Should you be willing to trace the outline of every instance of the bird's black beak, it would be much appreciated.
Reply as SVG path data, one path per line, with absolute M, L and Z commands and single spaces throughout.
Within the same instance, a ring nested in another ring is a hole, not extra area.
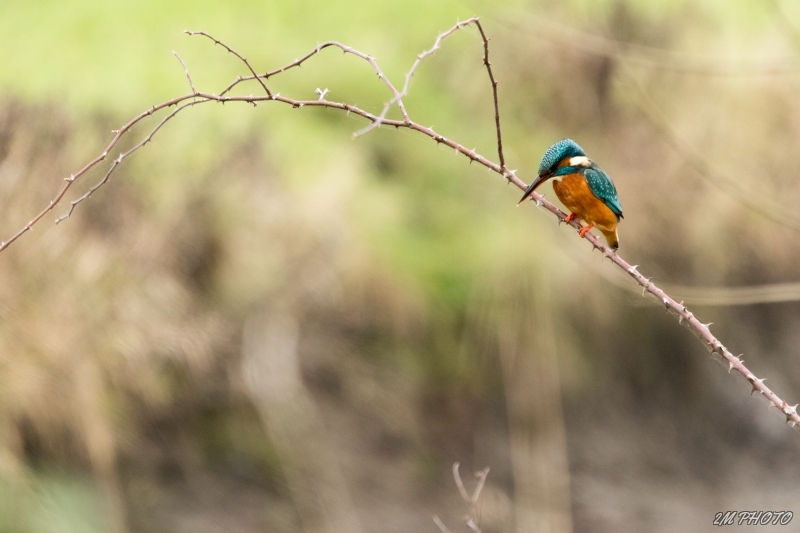
M 540 174 L 528 187 L 525 191 L 522 197 L 518 203 L 519 205 L 524 201 L 534 192 L 536 188 L 552 176 L 549 174 Z

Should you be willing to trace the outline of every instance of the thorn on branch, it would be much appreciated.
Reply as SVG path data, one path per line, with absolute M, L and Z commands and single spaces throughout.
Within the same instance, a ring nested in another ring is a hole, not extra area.
M 757 379 L 752 373 L 746 378 L 752 383 L 752 389 L 750 393 L 751 397 L 754 392 L 761 392 L 760 387 L 767 378 Z

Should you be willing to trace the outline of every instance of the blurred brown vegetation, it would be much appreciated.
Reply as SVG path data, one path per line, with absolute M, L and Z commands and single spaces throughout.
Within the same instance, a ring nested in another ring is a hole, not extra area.
M 288 110 L 266 105 L 239 126 L 244 111 L 220 107 L 176 120 L 67 221 L 55 227 L 44 223 L 0 255 L 0 532 L 59 531 L 436 531 L 430 515 L 439 514 L 455 531 L 465 510 L 449 476 L 453 461 L 462 461 L 462 472 L 491 467 L 482 507 L 483 531 L 707 531 L 718 510 L 799 510 L 798 437 L 659 308 L 625 287 L 625 280 L 578 238 L 530 206 L 513 209 L 518 194 L 487 173 L 408 134 L 380 129 L 352 143 L 348 134 L 363 124 L 330 111 Z M 636 3 L 610 2 L 597 11 L 555 6 L 485 8 L 511 168 L 530 181 L 544 149 L 556 139 L 571 136 L 615 179 L 625 211 L 620 253 L 658 281 L 687 286 L 741 286 L 798 280 L 796 153 L 800 114 L 796 31 L 781 5 L 714 18 L 724 9 L 690 2 L 656 12 Z M 125 115 L 104 109 L 76 114 L 60 105 L 7 96 L 0 103 L 0 221 L 8 235 L 49 201 L 60 180 L 95 155 Z M 408 105 L 413 117 L 488 155 L 494 154 L 491 101 L 477 39 L 464 31 L 417 73 Z M 695 310 L 769 385 L 792 400 L 798 397 L 798 302 Z M 379 103 L 386 97 L 368 74 L 337 87 L 341 100 Z M 311 63 L 296 86 L 310 93 L 320 83 Z M 298 55 L 329 36 L 320 34 L 297 46 Z M 337 74 L 330 55 L 323 62 L 327 77 Z M 387 25 L 384 42 L 404 40 Z

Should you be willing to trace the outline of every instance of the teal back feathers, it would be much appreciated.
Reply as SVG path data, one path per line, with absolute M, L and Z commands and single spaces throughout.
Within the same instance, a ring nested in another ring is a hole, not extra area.
M 619 202 L 616 189 L 610 178 L 597 165 L 593 164 L 584 170 L 583 174 L 588 183 L 589 187 L 593 194 L 614 212 L 617 217 L 623 218 L 622 208 Z

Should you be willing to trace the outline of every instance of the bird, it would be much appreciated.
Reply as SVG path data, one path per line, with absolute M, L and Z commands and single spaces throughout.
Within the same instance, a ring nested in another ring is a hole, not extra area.
M 588 225 L 581 228 L 579 233 L 582 238 L 595 226 L 599 229 L 612 249 L 617 250 L 619 246 L 617 227 L 623 216 L 622 208 L 614 185 L 609 176 L 593 161 L 587 157 L 583 149 L 573 140 L 566 138 L 549 147 L 542 157 L 537 177 L 526 189 L 518 205 L 531 196 L 538 186 L 549 179 L 554 178 L 553 188 L 557 197 L 571 212 L 564 221 L 569 222 L 576 219 L 585 221 Z

